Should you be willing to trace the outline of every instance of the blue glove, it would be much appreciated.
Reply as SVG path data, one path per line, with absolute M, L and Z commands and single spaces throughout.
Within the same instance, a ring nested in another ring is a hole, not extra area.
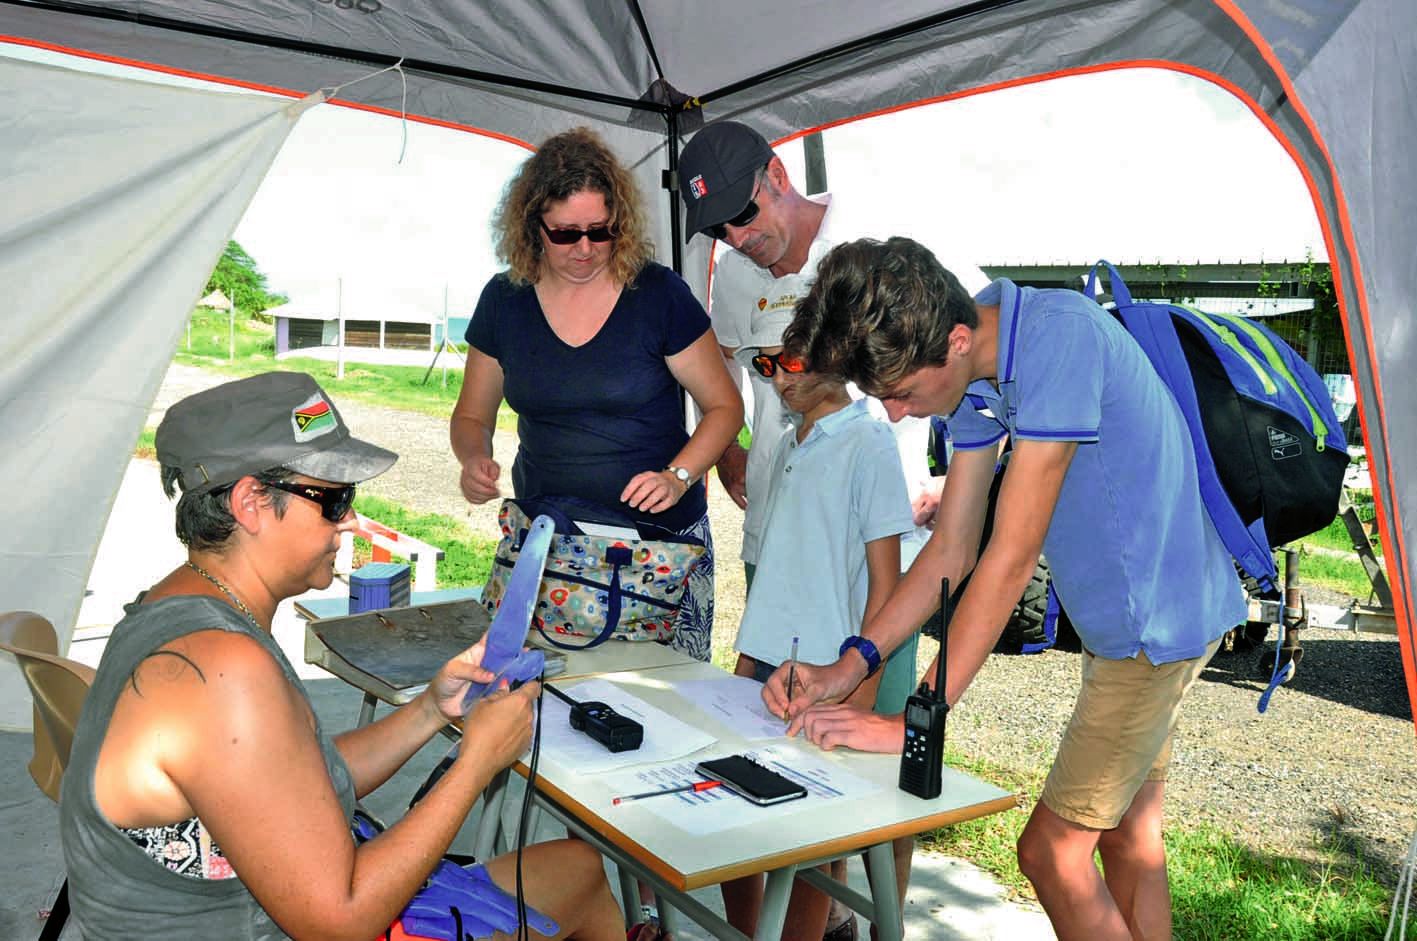
M 439 863 L 423 887 L 404 910 L 400 919 L 407 934 L 449 941 L 488 937 L 497 931 L 510 935 L 516 934 L 518 925 L 516 900 L 494 884 L 483 865 L 477 865 L 466 869 L 445 860 Z M 553 936 L 560 931 L 555 921 L 527 906 L 527 926 L 546 936 Z

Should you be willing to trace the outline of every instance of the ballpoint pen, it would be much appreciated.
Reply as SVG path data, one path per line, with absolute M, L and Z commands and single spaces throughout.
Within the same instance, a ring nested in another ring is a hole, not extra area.
M 698 793 L 722 786 L 722 782 L 718 780 L 705 780 L 671 788 L 628 795 L 613 798 L 612 805 L 618 805 L 625 802 L 634 801 L 650 797 L 670 794 L 691 792 Z
M 795 635 L 792 640 L 791 650 L 789 660 L 789 674 L 787 682 L 787 695 L 788 703 L 791 703 L 795 681 L 795 669 L 798 651 L 799 637 Z

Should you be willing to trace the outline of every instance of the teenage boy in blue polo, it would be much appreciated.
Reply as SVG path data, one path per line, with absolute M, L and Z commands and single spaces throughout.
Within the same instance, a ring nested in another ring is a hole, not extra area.
M 797 666 L 795 695 L 788 701 L 785 670 L 776 671 L 764 688 L 765 703 L 821 746 L 899 752 L 904 738 L 901 719 L 837 704 L 937 608 L 941 577 L 954 583 L 974 571 L 950 625 L 946 700 L 957 702 L 991 650 L 1043 551 L 1049 558 L 1056 590 L 1084 645 L 1082 689 L 1039 800 L 1018 843 L 1019 860 L 1062 941 L 1170 938 L 1170 901 L 1162 834 L 1164 777 L 1181 700 L 1229 628 L 1244 620 L 1246 608 L 1235 570 L 1202 505 L 1190 441 L 1178 408 L 1139 348 L 1113 317 L 1076 291 L 1026 289 L 1000 278 L 973 299 L 925 248 L 907 238 L 846 243 L 827 255 L 783 340 L 786 352 L 844 376 L 882 399 L 891 417 L 944 415 L 955 446 L 934 535 L 888 601 L 832 666 Z M 1013 450 L 987 548 L 977 551 L 997 444 L 1007 434 Z

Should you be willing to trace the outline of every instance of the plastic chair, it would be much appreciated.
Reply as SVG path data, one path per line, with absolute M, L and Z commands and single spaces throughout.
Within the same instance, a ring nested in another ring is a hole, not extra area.
M 34 756 L 29 765 L 30 774 L 42 791 L 57 803 L 62 774 L 67 763 L 83 700 L 94 678 L 93 668 L 58 655 L 57 637 L 50 622 L 34 612 L 19 611 L 0 614 L 0 648 L 15 657 L 32 695 L 34 707 Z M 62 885 L 38 941 L 51 941 L 58 938 L 69 913 L 66 879 Z

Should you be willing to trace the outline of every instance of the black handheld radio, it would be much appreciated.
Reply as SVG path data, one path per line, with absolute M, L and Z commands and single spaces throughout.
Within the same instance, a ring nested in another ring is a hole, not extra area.
M 613 753 L 636 750 L 641 746 L 643 738 L 643 726 L 635 720 L 617 713 L 606 703 L 599 701 L 577 701 L 549 684 L 543 684 L 545 688 L 570 705 L 569 723 L 572 728 L 581 731 Z
M 908 698 L 905 711 L 904 745 L 901 758 L 898 785 L 901 790 L 926 799 L 938 797 L 942 790 L 943 751 L 948 705 L 945 699 L 946 656 L 949 613 L 949 579 L 942 579 L 941 594 L 941 636 L 934 691 L 923 681 L 915 694 Z

